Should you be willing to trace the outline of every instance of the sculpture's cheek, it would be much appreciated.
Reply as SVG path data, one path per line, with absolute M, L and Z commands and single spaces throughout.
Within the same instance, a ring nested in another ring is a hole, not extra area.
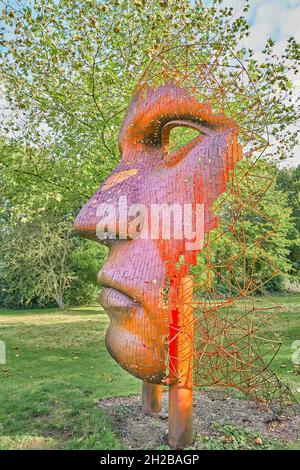
M 132 314 L 120 316 L 108 312 L 110 317 L 110 323 L 105 340 L 107 349 L 113 358 L 127 371 L 136 377 L 140 379 L 148 382 L 160 384 L 166 376 L 166 355 L 167 351 L 165 342 L 165 338 L 168 328 L 168 323 L 157 322 L 156 324 L 150 324 L 148 318 L 141 306 L 139 311 Z

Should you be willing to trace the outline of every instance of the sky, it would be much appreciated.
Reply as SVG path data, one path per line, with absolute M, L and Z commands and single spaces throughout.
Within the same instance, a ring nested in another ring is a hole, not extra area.
M 300 42 L 300 0 L 250 0 L 251 7 L 248 15 L 248 19 L 252 26 L 250 37 L 245 41 L 244 45 L 249 47 L 256 51 L 259 56 L 259 51 L 263 48 L 268 38 L 276 39 L 276 51 L 281 52 L 284 48 L 287 40 L 293 35 Z M 295 150 L 295 158 L 288 159 L 281 163 L 281 166 L 295 166 L 300 164 L 300 144 Z M 233 7 L 235 12 L 242 14 L 243 0 L 224 0 L 223 5 Z M 296 87 L 295 96 L 300 96 L 300 76 L 297 80 L 293 80 Z
M 300 41 L 300 0 L 250 0 L 251 9 L 248 13 L 248 19 L 252 26 L 251 36 L 245 41 L 243 45 L 254 49 L 258 56 L 260 50 L 264 47 L 266 40 L 270 37 L 276 41 L 276 46 L 278 53 L 284 49 L 287 39 L 293 36 Z M 245 0 L 223 0 L 223 5 L 233 7 L 236 16 L 243 15 L 242 11 Z M 295 151 L 295 158 L 284 161 L 281 165 L 286 166 L 295 166 L 300 164 L 300 144 Z M 300 96 L 300 77 L 294 81 L 296 87 L 295 96 Z M 15 0 L 7 0 L 10 5 L 16 4 Z M 208 7 L 212 0 L 204 0 L 204 2 Z M 26 0 L 19 0 L 19 3 L 26 3 Z M 0 0 L 0 5 L 3 6 L 2 0 Z
M 258 50 L 262 49 L 266 41 L 270 37 L 277 41 L 278 50 L 282 50 L 287 39 L 292 36 L 300 38 L 299 26 L 300 16 L 300 0 L 250 0 L 251 9 L 248 13 L 248 19 L 252 26 L 251 39 L 250 37 L 247 45 L 251 46 L 254 50 Z M 236 13 L 242 13 L 242 8 L 245 0 L 223 0 L 223 5 L 233 7 Z M 207 0 L 207 4 L 211 0 Z

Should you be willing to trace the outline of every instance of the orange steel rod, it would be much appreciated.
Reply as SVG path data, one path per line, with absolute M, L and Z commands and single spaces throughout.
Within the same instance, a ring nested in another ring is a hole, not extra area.
M 145 414 L 159 413 L 161 410 L 162 386 L 160 385 L 148 383 L 143 381 L 142 386 L 142 409 Z
M 169 446 L 174 449 L 184 448 L 191 445 L 193 441 L 193 344 L 194 340 L 193 323 L 193 280 L 192 276 L 186 276 L 181 281 L 179 288 L 179 299 L 177 312 L 173 311 L 172 318 L 172 322 L 170 326 L 170 363 L 169 408 L 169 434 L 168 438 Z

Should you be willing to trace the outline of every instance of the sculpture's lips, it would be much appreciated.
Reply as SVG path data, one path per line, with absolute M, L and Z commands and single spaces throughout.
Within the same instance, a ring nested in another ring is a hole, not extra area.
M 140 298 L 133 297 L 133 295 L 136 291 L 132 292 L 125 283 L 116 278 L 115 272 L 104 268 L 102 268 L 98 274 L 98 283 L 100 284 L 101 288 L 99 299 L 99 301 L 103 308 L 106 309 L 114 307 L 117 308 L 141 307 Z
M 99 297 L 99 301 L 102 307 L 107 310 L 112 309 L 127 309 L 133 307 L 140 307 L 140 304 L 130 297 L 122 292 L 110 287 L 105 286 L 101 289 Z
M 99 299 L 100 303 L 109 316 L 110 320 L 105 339 L 106 348 L 110 354 L 122 368 L 142 380 L 159 384 L 166 374 L 165 357 L 166 359 L 164 338 L 165 330 L 159 321 L 153 321 L 146 308 L 142 297 L 136 288 L 134 289 L 127 284 L 125 279 L 120 276 L 120 273 L 106 268 L 101 270 L 98 276 L 98 280 L 101 287 Z

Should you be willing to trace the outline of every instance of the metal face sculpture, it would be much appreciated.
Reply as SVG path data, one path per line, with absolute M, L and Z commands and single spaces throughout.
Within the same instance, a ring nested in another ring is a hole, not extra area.
M 109 256 L 98 277 L 101 287 L 100 302 L 111 318 L 106 338 L 107 348 L 118 363 L 129 372 L 144 381 L 159 384 L 166 378 L 166 361 L 167 347 L 165 339 L 169 329 L 169 311 L 161 308 L 161 293 L 168 280 L 172 279 L 176 263 L 184 256 L 186 266 L 196 261 L 195 255 L 202 246 L 204 234 L 216 226 L 216 219 L 210 211 L 212 204 L 225 189 L 229 171 L 241 156 L 241 147 L 237 143 L 237 128 L 226 116 L 212 114 L 209 105 L 201 104 L 186 90 L 179 88 L 171 82 L 155 90 L 149 90 L 145 97 L 135 94 L 126 114 L 119 136 L 121 162 L 81 211 L 76 221 L 76 229 L 79 234 L 88 238 L 98 240 L 99 232 L 107 230 L 105 242 L 110 246 Z M 186 126 L 197 130 L 200 134 L 184 146 L 172 152 L 168 152 L 169 133 L 174 126 Z M 202 230 L 202 240 L 188 239 L 184 236 L 190 227 L 184 227 L 186 212 L 190 208 L 192 219 L 196 218 L 196 207 L 203 212 L 197 237 Z M 165 239 L 162 231 L 166 213 L 170 215 L 169 239 Z M 128 208 L 145 209 L 143 214 L 121 212 L 125 201 Z M 99 214 L 99 207 L 112 206 L 111 214 Z M 139 232 L 133 240 L 130 231 L 140 223 Z M 196 248 L 187 250 L 186 243 L 194 244 Z M 153 215 L 154 209 L 159 209 L 156 221 Z
M 160 411 L 161 384 L 169 386 L 169 443 L 172 448 L 183 447 L 192 443 L 193 388 L 205 385 L 235 387 L 257 398 L 260 387 L 275 395 L 281 388 L 279 381 L 267 368 L 263 357 L 278 348 L 278 343 L 269 347 L 270 343 L 259 330 L 271 308 L 260 304 L 255 298 L 255 291 L 279 272 L 270 262 L 267 277 L 259 280 L 254 269 L 256 259 L 263 251 L 258 249 L 259 243 L 266 240 L 269 234 L 260 235 L 257 240 L 247 240 L 247 219 L 236 225 L 247 201 L 243 201 L 239 186 L 250 183 L 255 162 L 236 176 L 235 170 L 242 158 L 242 146 L 247 156 L 254 154 L 259 157 L 268 144 L 264 136 L 264 118 L 256 92 L 248 78 L 249 91 L 241 95 L 240 90 L 246 90 L 247 74 L 237 58 L 221 48 L 211 56 L 197 46 L 183 45 L 166 49 L 149 66 L 134 93 L 119 134 L 120 163 L 83 208 L 76 219 L 75 228 L 79 235 L 106 244 L 109 248 L 108 258 L 99 274 L 100 302 L 111 318 L 105 344 L 113 358 L 126 370 L 143 381 L 143 408 L 147 413 Z M 175 127 L 189 128 L 196 132 L 196 136 L 174 151 L 170 147 L 170 134 Z M 221 259 L 218 243 L 224 237 L 228 255 Z M 221 279 L 226 288 L 225 296 L 215 287 L 215 279 Z M 261 196 L 254 193 L 251 197 L 251 212 Z M 201 260 L 197 280 L 192 270 Z M 223 226 L 219 226 L 218 212 L 223 216 Z M 269 263 L 266 253 L 262 262 Z M 248 249 L 252 260 L 249 264 Z

